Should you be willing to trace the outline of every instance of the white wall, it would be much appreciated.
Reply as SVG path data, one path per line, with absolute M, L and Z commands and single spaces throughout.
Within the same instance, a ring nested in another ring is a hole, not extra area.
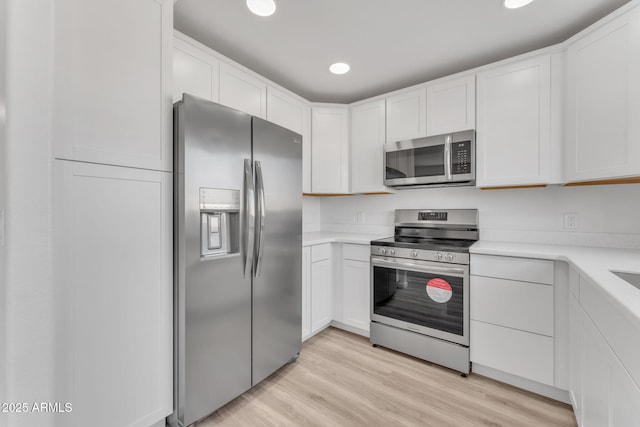
M 303 232 L 313 232 L 320 231 L 321 227 L 321 197 L 304 196 L 303 199 Z
M 6 3 L 7 59 L 7 110 L 6 133 L 6 206 L 6 335 L 7 373 L 5 402 L 55 402 L 55 323 L 53 313 L 55 291 L 53 287 L 51 253 L 52 242 L 51 231 L 52 218 L 51 197 L 51 151 L 50 147 L 51 101 L 53 3 L 36 0 L 2 0 Z M 54 426 L 53 414 L 0 414 L 9 427 Z
M 346 231 L 381 233 L 391 235 L 393 231 L 393 210 L 401 208 L 479 208 L 480 238 L 486 240 L 535 242 L 542 243 L 633 248 L 640 249 L 640 184 L 573 187 L 550 186 L 546 188 L 497 190 L 481 190 L 470 187 L 457 187 L 402 190 L 390 195 L 383 195 L 321 198 L 321 229 L 328 231 Z M 579 217 L 579 231 L 563 231 L 563 213 L 577 213 Z M 364 224 L 357 224 L 357 212 L 364 212 Z
M 6 128 L 5 124 L 6 112 L 6 86 L 5 82 L 6 74 L 6 0 L 0 0 L 0 402 L 6 402 L 6 302 L 5 298 L 6 280 L 4 229 L 6 170 L 7 165 L 5 149 L 6 141 Z M 0 427 L 6 426 L 6 418 L 0 414 Z

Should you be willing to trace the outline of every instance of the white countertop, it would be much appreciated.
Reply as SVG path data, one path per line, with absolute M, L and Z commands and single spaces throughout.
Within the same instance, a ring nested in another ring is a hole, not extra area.
M 308 246 L 326 243 L 339 243 L 362 244 L 369 244 L 370 241 L 386 237 L 389 237 L 389 235 L 355 233 L 334 232 L 310 232 L 306 233 L 303 233 L 302 242 L 303 240 L 302 246 Z
M 640 251 L 627 249 L 617 249 L 571 246 L 518 243 L 483 241 L 479 241 L 469 249 L 472 254 L 498 255 L 505 256 L 533 258 L 563 261 L 567 262 L 577 270 L 601 287 L 614 304 L 619 307 L 626 317 L 640 325 L 640 290 L 609 271 L 612 270 L 640 273 Z

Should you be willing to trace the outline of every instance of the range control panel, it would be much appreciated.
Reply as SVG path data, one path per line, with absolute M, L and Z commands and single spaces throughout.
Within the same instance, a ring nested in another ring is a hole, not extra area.
M 385 246 L 379 246 L 371 244 L 371 255 L 386 256 L 388 257 L 413 259 L 427 261 L 432 261 L 459 264 L 469 264 L 469 253 L 463 253 L 440 251 L 420 249 L 414 249 Z

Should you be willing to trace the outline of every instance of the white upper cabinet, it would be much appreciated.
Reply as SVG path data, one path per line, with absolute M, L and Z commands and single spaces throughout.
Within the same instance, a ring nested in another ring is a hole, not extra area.
M 432 85 L 427 87 L 426 98 L 427 105 L 426 110 L 426 132 L 428 136 L 448 133 L 476 128 L 475 127 L 475 75 L 471 75 Z
M 422 137 L 426 136 L 426 88 L 420 88 L 415 90 L 394 95 L 386 98 L 386 115 L 387 133 L 386 142 L 392 142 L 402 140 Z
M 219 67 L 220 61 L 212 55 L 177 36 L 174 39 L 173 64 L 173 101 L 175 102 L 182 99 L 183 93 L 186 93 L 215 102 L 219 102 Z
M 636 8 L 577 39 L 568 49 L 568 81 L 565 138 L 565 181 L 584 181 L 640 175 L 640 88 L 640 9 Z
M 532 185 L 554 183 L 560 181 L 559 140 L 552 131 L 552 109 L 551 100 L 552 60 L 548 54 L 506 64 L 477 73 L 477 187 Z M 557 70 L 561 72 L 561 62 L 559 57 L 554 59 L 554 65 L 557 59 Z M 560 108 L 554 108 L 553 112 L 558 112 Z
M 234 66 L 221 62 L 220 68 L 219 103 L 264 119 L 266 119 L 267 93 L 267 86 L 265 82 Z
M 99 0 L 61 0 L 56 2 L 53 61 L 55 65 L 54 78 L 52 136 L 54 157 L 66 159 L 169 171 L 172 169 L 172 88 L 171 69 L 173 26 L 173 2 L 169 0 L 142 0 L 133 2 L 126 0 L 103 1 Z
M 383 146 L 385 142 L 385 99 L 354 106 L 351 110 L 351 192 L 359 193 L 387 192 L 388 190 L 383 184 Z
M 312 107 L 312 192 L 323 194 L 344 194 L 349 193 L 349 140 L 348 136 L 349 112 L 347 106 L 333 105 L 332 106 Z
M 311 193 L 311 107 L 306 103 L 281 90 L 268 85 L 267 90 L 267 120 L 289 129 L 302 135 L 303 139 L 303 193 Z

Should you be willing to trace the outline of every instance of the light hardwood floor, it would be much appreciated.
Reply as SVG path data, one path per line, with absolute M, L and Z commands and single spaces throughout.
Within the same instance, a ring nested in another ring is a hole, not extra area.
M 330 328 L 305 342 L 298 361 L 285 367 L 245 394 L 237 398 L 197 425 L 198 427 L 229 426 L 452 426 L 577 426 L 570 406 L 473 374 L 465 379 L 456 372 L 386 349 L 372 347 L 367 339 L 338 329 Z

